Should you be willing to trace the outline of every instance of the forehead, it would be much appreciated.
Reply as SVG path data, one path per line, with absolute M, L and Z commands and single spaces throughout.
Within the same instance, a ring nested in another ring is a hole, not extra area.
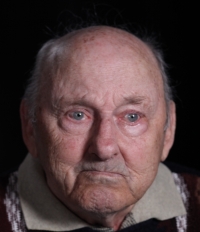
M 64 94 L 64 92 L 72 95 L 72 97 L 76 95 L 80 97 L 90 94 L 102 96 L 117 91 L 115 94 L 117 99 L 121 96 L 129 98 L 131 94 L 153 99 L 163 97 L 163 85 L 160 71 L 156 60 L 149 48 L 141 41 L 139 39 L 128 33 L 117 29 L 107 28 L 94 28 L 89 30 L 81 31 L 76 34 L 72 35 L 67 38 L 69 46 L 67 48 L 62 59 L 61 64 L 56 75 L 53 78 L 53 93 L 58 97 Z

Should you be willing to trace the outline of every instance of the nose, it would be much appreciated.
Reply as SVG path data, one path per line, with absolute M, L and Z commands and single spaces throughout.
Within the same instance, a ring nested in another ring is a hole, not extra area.
M 109 159 L 118 154 L 119 151 L 116 136 L 116 130 L 115 125 L 113 121 L 108 119 L 109 120 L 102 120 L 94 131 L 93 133 L 93 137 L 90 146 L 90 150 L 89 148 L 90 153 L 94 154 L 101 160 L 105 160 Z

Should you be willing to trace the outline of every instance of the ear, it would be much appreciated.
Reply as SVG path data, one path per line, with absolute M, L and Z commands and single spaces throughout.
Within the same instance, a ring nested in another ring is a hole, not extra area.
M 21 125 L 22 129 L 22 136 L 25 144 L 30 154 L 34 156 L 35 157 L 37 157 L 36 146 L 35 142 L 34 127 L 33 123 L 30 118 L 29 116 L 27 103 L 25 99 L 24 98 L 21 102 L 20 109 Z
M 170 101 L 169 104 L 169 108 L 168 117 L 169 117 L 168 121 L 168 125 L 165 132 L 164 142 L 163 153 L 162 151 L 161 161 L 164 161 L 167 157 L 172 146 L 174 142 L 175 131 L 176 127 L 176 110 L 175 103 L 172 101 Z

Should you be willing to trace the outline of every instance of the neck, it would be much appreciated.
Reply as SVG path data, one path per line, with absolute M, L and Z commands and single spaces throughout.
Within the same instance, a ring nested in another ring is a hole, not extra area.
M 132 210 L 133 206 L 134 205 L 132 205 L 127 208 L 122 210 L 119 212 L 110 213 L 90 212 L 81 212 L 77 214 L 77 215 L 88 223 L 94 226 L 99 226 L 108 228 L 112 228 L 115 231 L 119 230 L 124 220 L 128 213 Z

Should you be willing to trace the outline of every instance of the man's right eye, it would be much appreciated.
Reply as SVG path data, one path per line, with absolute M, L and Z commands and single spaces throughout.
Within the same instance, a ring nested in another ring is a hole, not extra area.
M 76 120 L 82 120 L 84 117 L 84 113 L 80 111 L 77 111 L 70 113 L 70 117 Z
M 90 129 L 93 123 L 93 115 L 86 109 L 82 109 L 70 109 L 63 115 L 59 119 L 59 125 L 62 129 L 71 134 L 77 135 L 85 133 Z

